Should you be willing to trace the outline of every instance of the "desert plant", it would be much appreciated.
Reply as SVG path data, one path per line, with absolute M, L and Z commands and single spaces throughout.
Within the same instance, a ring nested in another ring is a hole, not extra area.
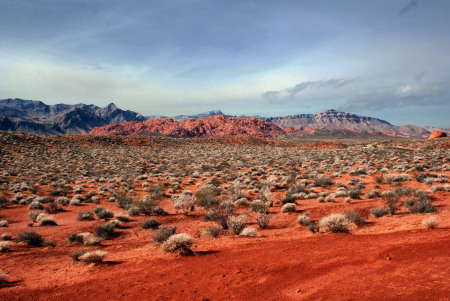
M 92 212 L 88 211 L 80 211 L 78 214 L 77 219 L 78 221 L 82 221 L 95 220 L 94 214 Z
M 216 188 L 208 186 L 204 186 L 196 191 L 195 196 L 197 205 L 206 209 L 208 209 L 219 206 L 219 201 L 217 197 L 220 193 L 220 191 Z
M 314 178 L 314 182 L 315 186 L 322 187 L 323 187 L 327 186 L 332 185 L 333 182 L 324 174 L 320 174 L 322 175 L 319 175 Z
M 44 242 L 44 241 L 41 235 L 40 235 L 34 231 L 25 231 L 18 234 L 18 241 L 20 242 L 24 242 L 28 244 L 30 246 L 42 247 Z
M 56 226 L 57 224 L 52 216 L 47 216 L 39 220 L 39 224 L 37 225 L 42 226 Z
M 243 236 L 251 237 L 255 237 L 258 236 L 258 233 L 256 229 L 254 228 L 249 228 L 247 227 L 243 229 L 240 234 Z
M 234 213 L 235 209 L 235 208 L 234 204 L 230 201 L 226 201 L 221 203 L 218 207 L 211 209 L 205 214 L 205 220 L 210 221 L 214 221 L 221 225 L 223 229 L 228 229 L 228 220 L 230 216 Z
M 385 205 L 388 207 L 389 211 L 390 214 L 394 215 L 401 205 L 400 199 L 400 195 L 397 193 L 391 190 L 389 190 L 381 193 L 381 196 L 383 200 Z
M 364 217 L 361 213 L 354 210 L 348 210 L 346 214 L 347 219 L 352 223 L 356 224 L 357 225 L 362 225 L 366 223 L 366 221 Z
M 294 203 L 287 203 L 283 205 L 281 211 L 282 209 L 282 212 L 288 213 L 292 213 L 296 212 L 296 204 Z
M 6 241 L 0 241 L 0 252 L 6 252 L 10 251 L 11 246 L 10 242 Z
M 257 212 L 256 215 L 256 222 L 260 229 L 264 229 L 269 225 L 271 218 L 271 214 L 266 211 L 262 211 L 264 212 Z
M 297 218 L 297 223 L 301 225 L 302 226 L 309 226 L 311 225 L 311 221 L 309 217 L 307 212 L 305 213 L 304 213 Z
M 12 240 L 12 238 L 11 234 L 7 233 L 3 233 L 0 237 L 2 241 Z
M 0 227 L 8 227 L 9 224 L 7 220 L 0 220 Z
M 79 233 L 69 234 L 68 239 L 69 243 L 76 243 L 83 244 L 84 242 L 84 236 L 81 234 Z
M 137 204 L 139 211 L 145 215 L 151 215 L 157 204 L 155 198 L 154 200 L 151 196 L 147 195 L 139 200 Z
M 382 207 L 375 207 L 377 208 L 373 208 L 369 211 L 377 218 L 379 218 L 388 214 L 389 214 L 389 209 Z
M 142 223 L 142 228 L 145 229 L 157 229 L 161 224 L 160 222 L 155 219 L 151 218 L 153 219 L 149 219 L 145 220 L 143 224 Z
M 429 196 L 423 193 L 416 193 L 416 195 L 412 197 L 407 198 L 404 202 L 405 206 L 409 209 L 411 213 L 431 213 L 436 211 L 436 207 L 432 204 L 430 199 Z
M 251 210 L 258 213 L 259 212 L 266 212 L 268 207 L 268 204 L 265 202 L 261 200 L 253 200 L 251 203 Z
M 153 241 L 154 241 L 158 243 L 162 243 L 168 239 L 168 238 L 176 233 L 177 226 L 173 225 L 174 226 L 160 227 L 158 230 L 158 231 L 151 236 Z
M 80 261 L 80 257 L 86 253 L 87 251 L 84 249 L 79 249 L 75 251 L 71 253 L 70 252 L 70 257 L 75 261 Z
M 166 209 L 159 207 L 155 207 L 157 208 L 153 209 L 153 213 L 158 216 L 166 216 L 170 214 L 165 210 Z
M 376 198 L 380 196 L 380 192 L 378 190 L 374 189 L 370 189 L 367 193 L 366 195 L 368 199 Z
M 319 232 L 320 229 L 319 224 L 312 224 L 308 226 L 309 231 L 310 231 L 314 234 L 318 232 Z
M 221 228 L 214 226 L 210 226 L 202 231 L 201 236 L 203 237 L 207 236 L 214 237 L 218 237 L 220 235 L 221 229 Z
M 112 223 L 106 223 L 96 227 L 95 231 L 95 235 L 100 238 L 105 240 L 110 239 L 112 238 L 114 234 L 114 230 L 116 227 L 116 225 Z
M 193 245 L 193 238 L 189 235 L 185 233 L 179 233 L 181 234 L 176 234 L 172 235 L 166 240 L 164 242 L 162 246 L 164 250 L 164 251 L 172 253 L 177 253 L 181 255 L 185 255 L 192 254 L 191 246 Z
M 94 213 L 96 214 L 97 218 L 102 219 L 108 219 L 114 217 L 114 216 L 113 212 L 106 208 L 102 207 L 95 207 L 93 210 Z
M 30 203 L 28 207 L 29 210 L 39 210 L 43 208 L 42 204 L 38 201 L 34 201 Z
M 177 213 L 180 208 L 186 216 L 190 210 L 191 212 L 194 208 L 195 202 L 196 202 L 191 193 L 187 193 L 183 192 L 183 194 L 179 196 L 173 196 L 176 197 L 172 200 L 173 206 Z
M 242 230 L 244 229 L 246 221 L 246 215 L 240 215 L 238 216 L 230 216 L 228 220 L 228 229 L 230 229 L 235 235 L 239 235 Z
M 330 215 L 325 217 L 320 220 L 319 223 L 320 228 L 323 228 L 334 233 L 339 232 L 349 232 L 349 222 L 345 214 L 332 214 Z
M 97 251 L 91 251 L 85 252 L 78 257 L 78 260 L 87 263 L 99 263 L 103 261 L 107 255 L 107 252 L 103 251 L 95 250 Z
M 422 223 L 423 226 L 429 229 L 433 229 L 437 228 L 440 223 L 439 219 L 433 216 L 432 216 L 428 218 L 423 220 Z
M 8 274 L 4 272 L 1 269 L 0 271 L 0 285 L 2 285 L 6 283 L 7 282 L 6 279 L 8 278 Z

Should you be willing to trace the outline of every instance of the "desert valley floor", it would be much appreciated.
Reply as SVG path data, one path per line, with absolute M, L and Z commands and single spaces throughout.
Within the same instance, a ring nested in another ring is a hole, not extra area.
M 450 300 L 450 138 L 327 142 L 264 139 L 247 137 L 181 138 L 139 136 L 115 137 L 89 136 L 38 136 L 0 131 L 0 300 L 423 300 Z M 183 248 L 167 248 L 168 237 L 160 239 L 170 227 L 178 234 L 186 233 L 190 243 Z M 90 252 L 99 255 L 96 259 L 85 255 Z

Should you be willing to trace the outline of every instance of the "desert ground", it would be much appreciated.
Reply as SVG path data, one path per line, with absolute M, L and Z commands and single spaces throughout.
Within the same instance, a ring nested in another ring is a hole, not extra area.
M 38 136 L 0 131 L 0 300 L 450 300 L 450 138 L 433 139 L 310 141 L 242 137 L 182 138 L 139 136 L 115 137 L 89 136 Z

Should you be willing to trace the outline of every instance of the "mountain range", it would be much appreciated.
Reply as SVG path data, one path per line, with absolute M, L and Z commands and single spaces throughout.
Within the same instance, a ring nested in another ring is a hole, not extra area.
M 66 134 L 85 134 L 95 128 L 109 124 L 120 123 L 131 121 L 143 121 L 146 119 L 140 114 L 135 112 L 122 110 L 118 108 L 112 103 L 105 107 L 100 107 L 93 105 L 78 104 L 74 105 L 61 104 L 51 105 L 47 105 L 40 101 L 24 100 L 15 98 L 0 100 L 0 130 L 11 131 L 20 131 L 35 134 L 59 135 Z
M 179 115 L 171 118 L 164 116 L 144 116 L 138 113 L 119 109 L 112 103 L 105 107 L 83 104 L 69 105 L 65 104 L 47 105 L 40 101 L 16 99 L 0 99 L 0 130 L 19 131 L 37 134 L 46 134 L 53 135 L 74 134 L 99 133 L 110 135 L 133 134 L 144 132 L 149 132 L 186 137 L 195 137 L 225 135 L 249 135 L 263 137 L 272 137 L 288 133 L 308 132 L 315 129 L 330 130 L 347 130 L 355 132 L 380 134 L 393 136 L 420 137 L 428 136 L 435 128 L 410 125 L 395 126 L 384 120 L 331 110 L 324 111 L 316 114 L 301 114 L 279 117 L 241 116 L 237 117 L 224 115 L 220 110 L 216 110 L 193 115 Z M 449 128 L 441 130 L 448 132 Z

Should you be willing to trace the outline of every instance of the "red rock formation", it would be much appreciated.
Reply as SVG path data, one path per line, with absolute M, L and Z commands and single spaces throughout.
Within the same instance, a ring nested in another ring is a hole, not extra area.
M 428 139 L 432 139 L 437 138 L 447 137 L 447 134 L 445 132 L 437 130 L 436 130 L 432 132 L 428 138 Z
M 195 137 L 218 136 L 225 136 L 246 135 L 258 137 L 275 137 L 286 133 L 285 131 L 276 125 L 256 118 L 248 118 L 230 117 L 223 115 L 214 116 L 202 119 L 190 119 L 183 122 L 176 121 L 170 118 L 150 119 L 143 122 L 131 122 L 114 124 L 101 127 L 95 129 L 90 132 L 91 135 L 104 135 L 108 136 L 115 135 L 131 135 L 143 132 L 153 132 L 168 135 L 172 135 L 180 137 Z

